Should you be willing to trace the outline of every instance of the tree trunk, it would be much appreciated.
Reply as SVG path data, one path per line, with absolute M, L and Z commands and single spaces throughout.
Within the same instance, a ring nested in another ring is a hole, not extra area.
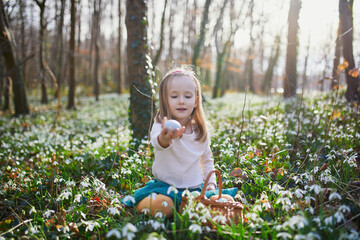
M 345 95 L 346 99 L 350 102 L 355 101 L 355 100 L 359 101 L 360 92 L 358 88 L 359 75 L 354 72 L 355 69 L 356 71 L 353 53 L 353 21 L 352 14 L 353 4 L 353 0 L 339 0 L 339 13 L 341 26 L 340 26 L 344 59 L 349 63 L 345 70 L 346 76 L 347 87 Z
M 165 0 L 163 13 L 162 14 L 161 24 L 160 35 L 160 44 L 159 48 L 154 57 L 153 64 L 153 69 L 155 70 L 157 64 L 160 58 L 163 47 L 164 33 L 165 16 L 167 4 L 168 0 Z
M 338 66 L 340 61 L 341 53 L 341 40 L 339 35 L 340 33 L 340 24 L 339 22 L 339 27 L 337 33 L 335 49 L 335 55 L 333 61 L 332 77 L 331 88 L 333 90 L 337 89 L 339 85 L 339 73 Z
M 71 11 L 70 9 L 71 15 L 71 20 L 70 18 L 71 24 L 70 34 L 69 49 L 69 56 L 68 54 L 69 60 L 69 83 L 68 102 L 67 109 L 75 109 L 75 89 L 76 85 L 75 80 L 75 36 L 76 16 L 76 4 L 75 0 L 71 0 Z
M 249 8 L 250 20 L 250 45 L 248 49 L 248 57 L 246 63 L 246 68 L 247 72 L 245 72 L 248 85 L 249 89 L 250 92 L 255 93 L 254 81 L 253 66 L 253 61 L 254 57 L 253 54 L 254 44 L 255 46 L 253 34 L 254 24 L 253 14 L 254 10 L 254 0 L 251 0 Z
M 198 40 L 194 48 L 194 51 L 192 59 L 192 64 L 195 66 L 197 66 L 197 59 L 198 59 L 200 55 L 200 51 L 205 39 L 206 26 L 208 22 L 209 9 L 211 2 L 211 0 L 206 0 L 202 18 L 200 31 L 200 35 Z
M 55 60 L 55 67 L 54 65 L 55 70 L 55 74 L 57 81 L 59 91 L 60 91 L 63 80 L 62 81 L 63 75 L 63 34 L 64 22 L 65 4 L 65 0 L 61 0 L 60 13 L 60 17 L 57 28 L 56 48 L 56 52 L 54 60 Z
M 261 87 L 262 93 L 268 93 L 269 89 L 270 89 L 273 77 L 274 68 L 276 67 L 280 54 L 280 35 L 277 35 L 275 39 L 274 49 L 273 50 L 269 60 L 268 67 L 265 73 L 264 79 Z
M 14 96 L 15 116 L 25 114 L 29 114 L 29 110 L 25 91 L 24 80 L 22 77 L 20 64 L 17 63 L 15 56 L 15 52 L 12 44 L 10 40 L 11 38 L 10 32 L 8 29 L 8 23 L 6 22 L 6 18 L 3 0 L 0 0 L 0 46 L 3 57 L 5 62 L 6 68 L 8 73 L 5 75 L 9 75 L 12 81 L 12 89 Z
M 42 2 L 38 1 L 40 0 L 35 0 L 36 3 L 40 9 L 40 19 L 39 40 L 39 58 L 40 72 L 41 94 L 41 102 L 42 104 L 46 104 L 48 103 L 48 99 L 46 86 L 45 75 L 44 52 L 44 36 L 46 25 L 45 18 L 44 13 L 45 15 L 45 6 L 46 0 L 42 0 Z
M 121 94 L 123 90 L 122 75 L 121 66 L 122 68 L 122 20 L 121 22 L 122 16 L 121 1 L 123 0 L 118 0 L 118 8 L 119 20 L 118 25 L 119 23 L 118 32 L 118 60 L 117 79 L 117 93 L 120 94 Z
M 126 5 L 126 27 L 128 32 L 127 45 L 127 68 L 128 78 L 130 81 L 130 101 L 129 118 L 131 125 L 133 139 L 140 140 L 147 136 L 150 129 L 153 117 L 154 104 L 153 101 L 153 89 L 151 59 L 149 56 L 149 49 L 147 39 L 147 6 L 145 0 L 127 0 Z
M 100 90 L 99 75 L 99 70 L 100 58 L 99 47 L 100 27 L 100 18 L 101 4 L 101 0 L 99 0 L 94 2 L 94 20 L 93 18 L 94 23 L 93 27 L 94 29 L 93 31 L 94 35 L 95 55 L 95 60 L 93 72 L 93 90 L 96 101 L 100 100 L 99 99 Z
M 21 37 L 20 41 L 21 49 L 21 60 L 24 60 L 26 57 L 26 51 L 25 32 L 25 28 L 26 20 L 24 14 L 26 10 L 26 5 L 25 0 L 21 0 L 19 1 L 20 13 L 20 17 L 21 21 L 20 26 Z M 26 62 L 23 62 L 22 69 L 22 74 L 24 79 L 26 79 L 26 74 L 25 76 L 26 68 Z
M 286 98 L 291 97 L 296 95 L 297 81 L 297 51 L 298 41 L 297 37 L 298 27 L 298 22 L 299 14 L 301 6 L 301 0 L 291 0 L 288 18 L 288 41 L 287 46 L 286 65 L 285 69 L 284 88 L 284 97 Z

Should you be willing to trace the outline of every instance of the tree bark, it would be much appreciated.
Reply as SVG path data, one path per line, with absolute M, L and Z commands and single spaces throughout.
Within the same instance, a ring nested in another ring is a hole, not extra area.
M 20 64 L 18 64 L 16 60 L 14 48 L 11 42 L 10 32 L 8 28 L 8 24 L 6 20 L 5 10 L 4 7 L 3 0 L 0 0 L 0 50 L 2 53 L 8 73 L 12 81 L 12 89 L 14 96 L 15 116 L 27 114 L 30 112 L 28 107 L 23 77 L 22 77 Z
M 352 14 L 353 4 L 353 0 L 339 0 L 339 13 L 341 26 L 340 26 L 343 51 L 343 56 L 348 65 L 345 70 L 346 76 L 347 87 L 345 95 L 346 99 L 350 102 L 355 101 L 355 100 L 359 101 L 360 92 L 358 88 L 359 75 L 351 73 L 356 69 L 355 65 L 353 53 L 353 21 Z
M 297 81 L 297 51 L 298 41 L 297 37 L 298 27 L 298 22 L 299 14 L 301 6 L 301 0 L 291 0 L 288 18 L 288 41 L 287 46 L 286 65 L 285 69 L 284 88 L 284 97 L 286 98 L 291 97 L 296 95 Z
M 41 3 L 39 0 L 35 0 L 35 1 L 38 6 L 40 10 L 40 18 L 39 39 L 39 60 L 40 72 L 41 94 L 41 103 L 43 104 L 47 104 L 48 102 L 48 97 L 47 93 L 45 75 L 44 54 L 44 34 L 46 26 L 45 18 L 44 13 L 45 15 L 45 8 L 46 0 L 42 0 Z
M 267 93 L 269 90 L 270 89 L 273 77 L 274 69 L 276 67 L 280 54 L 280 35 L 277 35 L 275 39 L 274 47 L 271 55 L 269 61 L 267 69 L 265 73 L 264 79 L 261 87 L 262 93 Z
M 71 21 L 70 37 L 69 46 L 69 56 L 68 54 L 69 62 L 69 83 L 68 102 L 67 109 L 75 109 L 75 89 L 76 85 L 75 80 L 75 36 L 76 16 L 76 4 L 75 0 L 71 0 L 71 8 L 70 12 L 71 16 L 70 22 Z
M 122 52 L 122 11 L 122 6 L 121 1 L 123 0 L 118 0 L 118 10 L 119 18 L 118 25 L 119 23 L 118 30 L 118 60 L 117 79 L 117 93 L 120 94 L 121 94 L 123 90 L 122 75 Z
M 95 62 L 93 71 L 93 90 L 96 101 L 100 100 L 99 99 L 100 90 L 99 75 L 99 70 L 100 58 L 99 47 L 100 27 L 100 20 L 101 4 L 101 0 L 98 0 L 94 2 L 94 20 L 93 18 L 94 23 L 93 27 L 94 29 L 93 33 L 94 33 L 95 56 Z
M 192 59 L 192 64 L 195 66 L 197 66 L 197 59 L 198 59 L 200 55 L 200 51 L 205 39 L 206 25 L 208 22 L 209 9 L 211 2 L 211 0 L 206 0 L 202 18 L 200 31 L 200 35 L 198 40 L 194 48 L 194 51 Z
M 338 66 L 340 61 L 341 53 L 341 40 L 339 35 L 340 33 L 340 24 L 339 22 L 339 27 L 337 33 L 335 48 L 335 55 L 333 61 L 332 77 L 331 88 L 333 90 L 337 89 L 339 85 L 339 73 Z
M 162 15 L 161 23 L 160 36 L 160 44 L 159 48 L 154 57 L 153 64 L 153 69 L 155 70 L 157 64 L 160 58 L 162 50 L 163 50 L 164 31 L 165 17 L 166 9 L 168 0 L 165 0 L 164 7 Z
M 56 77 L 59 90 L 61 89 L 61 87 L 63 80 L 63 32 L 64 22 L 65 4 L 65 0 L 61 0 L 60 13 L 60 17 L 57 28 L 56 48 L 55 59 L 54 57 L 55 63 L 55 67 L 54 65 L 55 71 L 55 75 Z
M 145 0 L 127 0 L 126 5 L 126 27 L 128 32 L 127 45 L 127 57 L 128 78 L 130 81 L 130 101 L 129 118 L 131 126 L 133 139 L 140 140 L 147 136 L 150 129 L 153 117 L 154 106 L 153 99 L 153 87 L 152 76 L 153 78 L 151 59 L 149 55 L 149 48 L 147 36 L 147 6 Z

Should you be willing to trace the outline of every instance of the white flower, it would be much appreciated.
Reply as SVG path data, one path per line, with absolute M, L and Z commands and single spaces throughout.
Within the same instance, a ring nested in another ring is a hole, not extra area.
M 120 204 L 121 203 L 118 198 L 114 198 L 111 202 L 112 206 L 114 204 Z
M 65 162 L 67 165 L 71 163 L 72 162 L 68 159 L 66 159 Z
M 139 230 L 137 230 L 136 226 L 130 223 L 128 223 L 123 227 L 122 232 L 122 236 L 127 238 L 129 240 L 133 240 L 131 239 L 135 238 L 135 233 Z
M 310 200 L 315 200 L 315 198 L 311 196 L 306 196 L 305 199 L 306 204 L 308 204 L 312 201 Z
M 82 195 L 80 194 L 76 194 L 74 197 L 74 202 L 73 200 L 74 204 L 76 202 L 80 203 Z
M 114 237 L 118 239 L 119 239 L 121 238 L 121 234 L 118 229 L 117 230 L 116 228 L 111 230 L 106 234 L 106 238 L 109 238 Z
M 150 196 L 151 199 L 154 200 L 156 199 L 157 195 L 156 193 L 151 193 Z
M 333 216 L 330 216 L 324 219 L 324 223 L 327 225 L 330 225 L 331 224 L 332 226 L 333 222 Z
M 296 189 L 294 193 L 297 198 L 301 199 L 306 192 L 306 191 L 300 189 Z
M 120 215 L 120 213 L 118 209 L 114 207 L 110 207 L 109 209 L 108 207 L 108 212 L 112 214 L 112 215 L 116 215 L 116 214 Z
M 143 212 L 144 215 L 147 215 L 148 214 L 150 210 L 146 208 L 145 208 L 140 212 Z
M 163 201 L 161 205 L 165 207 L 165 209 L 168 205 L 169 204 L 165 201 Z
M 222 215 L 217 215 L 211 219 L 214 219 L 212 220 L 221 224 L 225 224 L 227 219 Z
M 173 193 L 176 194 L 178 193 L 178 190 L 174 187 L 176 186 L 170 186 L 167 191 L 168 196 L 171 192 L 175 192 Z
M 96 226 L 100 227 L 99 223 L 97 223 L 97 222 L 93 220 L 85 221 L 81 220 L 83 224 L 84 223 L 86 226 L 86 227 L 85 231 L 93 231 L 94 227 Z
M 337 223 L 339 223 L 344 220 L 345 220 L 344 215 L 339 211 L 338 211 L 334 214 L 335 220 L 336 218 Z
M 153 226 L 151 227 L 155 230 L 161 229 L 159 228 L 164 229 L 165 229 L 165 227 L 164 223 L 161 223 L 157 221 L 151 220 L 149 220 L 149 223 Z
M 45 210 L 44 216 L 45 218 L 49 218 L 52 213 L 56 213 L 55 212 L 54 210 L 47 210 L 46 212 Z
M 55 161 L 53 163 L 54 166 L 58 165 L 58 163 L 59 162 Z
M 281 232 L 277 234 L 276 237 L 278 238 L 282 237 L 281 238 L 286 240 L 286 239 L 290 238 L 288 239 L 292 238 L 292 235 L 286 232 Z
M 36 213 L 36 211 L 35 207 L 32 207 L 29 212 L 30 216 L 32 213 Z
M 284 188 L 277 184 L 274 184 L 271 189 L 272 192 L 279 193 L 280 190 Z
M 128 195 L 124 197 L 123 201 L 126 202 L 131 201 L 134 205 L 135 203 L 136 202 L 134 197 L 130 195 Z
M 321 190 L 321 186 L 320 186 L 316 184 L 312 184 L 314 185 L 310 186 L 310 191 L 314 191 L 315 194 L 319 194 Z
M 341 200 L 341 195 L 340 194 L 336 192 L 332 192 L 329 196 L 329 199 L 330 201 L 336 199 Z
M 350 212 L 350 208 L 349 207 L 345 205 L 341 205 L 338 210 L 339 211 L 345 213 L 345 214 Z
M 189 230 L 193 232 L 194 233 L 199 232 L 197 233 L 202 234 L 202 229 L 200 225 L 196 224 L 192 224 L 191 226 L 190 224 Z
M 162 218 L 163 216 L 163 215 L 161 211 L 158 211 L 157 213 L 156 211 L 155 218 Z
M 290 226 L 293 230 L 294 228 L 295 225 L 299 230 L 304 228 L 307 224 L 308 226 L 308 221 L 305 217 L 300 215 L 296 215 L 296 216 L 291 217 L 288 222 L 288 226 Z

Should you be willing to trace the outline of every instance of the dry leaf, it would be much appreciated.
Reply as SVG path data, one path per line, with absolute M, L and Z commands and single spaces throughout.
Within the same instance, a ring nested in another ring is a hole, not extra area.
M 349 75 L 352 77 L 357 78 L 359 74 L 359 72 L 357 68 L 352 68 L 354 69 L 349 70 Z

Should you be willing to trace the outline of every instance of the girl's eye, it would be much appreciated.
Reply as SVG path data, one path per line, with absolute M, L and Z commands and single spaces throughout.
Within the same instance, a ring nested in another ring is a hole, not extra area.
M 175 95 L 173 96 L 170 97 L 172 98 L 177 98 L 177 96 Z
M 189 99 L 193 96 L 185 96 L 185 98 Z

